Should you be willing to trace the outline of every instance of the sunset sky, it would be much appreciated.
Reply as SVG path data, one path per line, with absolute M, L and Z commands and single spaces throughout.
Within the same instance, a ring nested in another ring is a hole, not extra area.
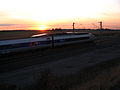
M 104 28 L 119 29 L 120 29 L 120 0 L 1 0 L 0 3 L 0 28 L 1 30 L 10 29 L 40 29 L 59 28 L 72 28 L 72 22 L 75 22 L 75 28 L 98 28 L 99 24 L 98 22 L 103 21 Z

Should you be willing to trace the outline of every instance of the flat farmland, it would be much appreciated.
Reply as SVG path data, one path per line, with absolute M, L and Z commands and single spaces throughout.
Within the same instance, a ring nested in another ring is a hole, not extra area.
M 73 30 L 68 30 L 54 31 L 44 31 L 30 30 L 20 30 L 22 31 L 19 30 L 17 31 L 0 31 L 0 40 L 4 40 L 17 39 L 24 38 L 28 38 L 33 35 L 47 32 L 48 33 L 59 33 L 71 31 Z M 103 30 L 105 31 L 101 31 L 95 30 L 97 31 L 93 30 L 74 30 L 77 32 L 89 32 L 95 34 L 97 36 L 102 36 L 100 35 L 105 36 L 117 36 L 115 35 L 120 36 L 120 31 L 107 31 Z
M 4 40 L 13 39 L 26 38 L 30 37 L 32 35 L 42 33 L 39 31 L 0 31 L 0 40 Z
M 39 74 L 41 70 L 45 71 L 43 70 L 49 69 L 53 74 L 62 76 L 60 79 L 56 77 L 55 76 L 55 80 L 49 82 L 53 82 L 54 83 L 51 85 L 55 86 L 56 85 L 59 90 L 100 90 L 98 89 L 105 90 L 115 90 L 113 86 L 119 86 L 120 76 L 119 78 L 120 72 L 120 60 L 119 62 L 120 56 L 119 57 L 120 49 L 120 31 L 89 31 L 82 30 L 79 32 L 90 32 L 96 35 L 96 37 L 95 44 L 77 44 L 66 46 L 51 48 L 42 49 L 17 53 L 13 53 L 6 55 L 0 56 L 0 77 L 1 81 L 0 83 L 6 83 L 14 85 L 18 85 L 20 87 L 30 84 L 32 81 L 33 76 Z M 42 33 L 38 31 L 11 31 L 4 35 L 1 33 L 5 39 L 13 39 L 30 37 L 32 35 Z M 54 31 L 54 33 L 60 33 L 64 31 L 62 31 Z M 36 87 L 33 89 L 26 89 L 29 90 L 37 90 Z M 60 82 L 57 85 L 54 82 Z M 50 88 L 46 87 L 47 89 L 45 90 L 50 90 Z M 13 34 L 9 37 L 9 34 Z M 66 88 L 64 89 L 60 89 L 64 87 Z M 10 38 L 14 36 L 16 37 L 12 38 Z M 3 40 L 1 37 L 0 35 L 1 40 Z M 57 89 L 53 89 L 51 90 L 55 90 Z M 109 89 L 112 88 L 114 89 Z

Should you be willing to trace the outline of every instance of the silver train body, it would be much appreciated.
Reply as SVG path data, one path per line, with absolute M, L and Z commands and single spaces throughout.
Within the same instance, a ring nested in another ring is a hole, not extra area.
M 84 42 L 94 41 L 95 40 L 95 36 L 91 33 L 81 33 L 73 32 L 75 33 L 69 32 L 65 33 L 53 34 L 49 34 L 45 33 L 31 36 L 30 38 L 22 39 L 8 40 L 0 41 L 0 54 L 3 54 L 13 52 L 28 50 L 37 48 L 50 47 L 54 45 L 54 46 L 58 46 L 68 44 L 70 44 Z

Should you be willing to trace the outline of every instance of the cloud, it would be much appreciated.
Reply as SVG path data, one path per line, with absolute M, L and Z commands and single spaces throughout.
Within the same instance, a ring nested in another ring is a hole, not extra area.
M 0 24 L 0 26 L 13 26 L 18 24 Z
M 120 5 L 120 0 L 118 0 L 117 1 Z
M 117 12 L 113 13 L 100 13 L 103 15 L 107 17 L 114 17 L 119 18 L 120 14 L 120 12 Z

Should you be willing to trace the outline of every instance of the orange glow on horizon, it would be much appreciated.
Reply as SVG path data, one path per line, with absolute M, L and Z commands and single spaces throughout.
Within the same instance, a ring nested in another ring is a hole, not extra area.
M 44 25 L 40 25 L 38 28 L 39 30 L 43 30 L 44 31 L 48 29 L 48 27 Z
M 86 29 L 90 28 L 90 29 L 99 27 L 99 23 L 98 22 L 102 21 L 103 23 L 104 28 L 119 29 L 120 29 L 120 0 L 18 0 L 20 1 L 14 0 L 1 0 L 0 7 L 0 30 L 39 30 L 43 31 L 46 30 L 50 30 L 53 28 L 72 29 L 72 23 L 75 22 L 75 29 L 80 29 L 84 28 Z M 29 1 L 29 5 L 28 3 Z M 22 4 L 22 8 L 21 6 Z

